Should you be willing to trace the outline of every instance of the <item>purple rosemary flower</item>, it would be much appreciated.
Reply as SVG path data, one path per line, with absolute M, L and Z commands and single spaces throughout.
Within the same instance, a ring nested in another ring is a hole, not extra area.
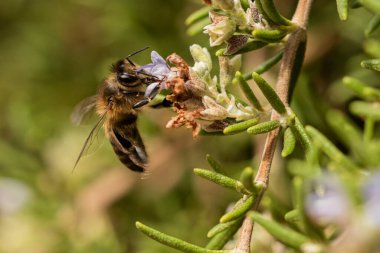
M 155 76 L 161 79 L 167 77 L 171 74 L 171 71 L 164 58 L 157 53 L 156 51 L 152 51 L 151 53 L 151 57 L 152 63 L 142 66 L 138 69 L 138 72 L 142 70 L 147 73 L 151 75 Z
M 334 174 L 326 173 L 311 183 L 311 191 L 307 196 L 305 202 L 305 206 L 306 212 L 310 219 L 315 223 L 321 226 L 333 224 L 341 225 L 347 222 L 350 212 L 350 203 L 343 187 L 341 183 L 338 178 Z

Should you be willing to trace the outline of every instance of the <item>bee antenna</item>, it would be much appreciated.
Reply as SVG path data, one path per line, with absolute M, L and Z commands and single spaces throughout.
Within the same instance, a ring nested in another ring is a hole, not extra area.
M 136 51 L 132 53 L 127 56 L 126 57 L 127 60 L 129 60 L 129 58 L 147 49 L 151 47 L 148 46 L 146 47 L 145 47 Z

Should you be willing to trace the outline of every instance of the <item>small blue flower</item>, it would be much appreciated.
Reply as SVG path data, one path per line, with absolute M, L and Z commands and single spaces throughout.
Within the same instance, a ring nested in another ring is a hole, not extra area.
M 338 178 L 333 174 L 329 173 L 325 173 L 311 183 L 311 192 L 306 196 L 305 205 L 305 210 L 310 219 L 318 225 L 323 226 L 334 224 L 341 225 L 346 223 L 350 216 L 350 202 L 342 185 Z
M 157 53 L 156 51 L 152 51 L 151 53 L 151 57 L 152 63 L 142 66 L 138 69 L 138 71 L 142 71 L 142 70 L 148 74 L 155 76 L 161 79 L 167 77 L 168 77 L 171 72 L 171 71 L 164 58 Z

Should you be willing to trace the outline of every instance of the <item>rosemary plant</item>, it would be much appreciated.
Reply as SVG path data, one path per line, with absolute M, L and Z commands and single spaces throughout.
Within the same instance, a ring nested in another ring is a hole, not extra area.
M 167 128 L 184 126 L 192 129 L 193 136 L 216 134 L 221 135 L 244 134 L 248 136 L 266 134 L 266 139 L 257 171 L 250 167 L 242 168 L 240 179 L 231 178 L 224 173 L 220 164 L 211 156 L 207 155 L 211 170 L 195 167 L 194 174 L 221 186 L 237 192 L 241 195 L 232 208 L 225 213 L 208 233 L 209 243 L 204 246 L 197 246 L 185 241 L 165 234 L 137 221 L 136 227 L 152 239 L 183 252 L 259 252 L 261 245 L 267 244 L 266 252 L 374 252 L 380 250 L 377 240 L 380 230 L 380 174 L 375 170 L 380 164 L 380 143 L 376 133 L 377 123 L 380 119 L 380 91 L 356 78 L 348 76 L 343 78 L 342 84 L 358 98 L 349 104 L 349 112 L 365 123 L 362 130 L 344 112 L 330 108 L 326 113 L 326 123 L 345 147 L 345 153 L 313 126 L 305 126 L 289 104 L 302 67 L 306 47 L 308 22 L 313 0 L 299 1 L 291 19 L 285 18 L 278 10 L 273 0 L 204 0 L 206 5 L 187 18 L 188 33 L 192 35 L 202 31 L 209 36 L 209 46 L 218 48 L 215 56 L 211 56 L 206 46 L 192 45 L 190 51 L 195 63 L 191 66 L 175 53 L 166 58 L 173 67 L 168 66 L 156 52 L 152 53 L 152 63 L 142 67 L 151 74 L 165 76 L 165 81 L 160 84 L 160 90 L 168 90 L 166 99 L 172 102 L 176 116 L 169 120 Z M 302 150 L 303 155 L 288 161 L 288 172 L 292 182 L 293 206 L 279 209 L 276 199 L 266 194 L 269 183 L 272 162 L 275 152 L 279 147 L 279 138 L 283 142 L 281 155 L 284 159 L 292 156 L 296 149 Z M 349 19 L 349 8 L 367 8 L 374 16 L 363 33 L 369 38 L 380 25 L 380 5 L 378 0 L 360 0 L 356 1 L 336 0 L 339 17 L 343 21 Z M 241 57 L 263 47 L 277 48 L 278 52 L 253 70 L 243 74 L 241 68 Z M 254 222 L 272 236 L 268 242 L 259 242 L 253 239 L 259 231 L 253 230 Z M 361 61 L 361 66 L 369 71 L 380 71 L 380 59 L 371 59 Z M 277 84 L 271 84 L 261 75 L 278 64 Z M 218 76 L 212 76 L 212 57 L 219 59 Z M 368 46 L 367 51 L 378 57 L 380 52 L 378 47 Z M 240 87 L 243 96 L 230 92 L 232 86 Z M 267 100 L 259 99 L 258 90 Z M 224 247 L 230 240 L 229 247 Z

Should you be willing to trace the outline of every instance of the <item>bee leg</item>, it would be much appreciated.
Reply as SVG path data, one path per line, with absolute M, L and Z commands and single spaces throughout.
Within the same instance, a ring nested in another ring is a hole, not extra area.
M 150 99 L 149 98 L 145 98 L 141 100 L 140 101 L 133 105 L 133 109 L 139 108 L 149 103 L 150 101 Z
M 143 106 L 147 104 L 159 93 L 160 89 L 160 82 L 156 82 L 151 84 L 147 87 L 147 88 L 145 92 L 145 98 L 133 105 L 134 110 L 135 109 Z

